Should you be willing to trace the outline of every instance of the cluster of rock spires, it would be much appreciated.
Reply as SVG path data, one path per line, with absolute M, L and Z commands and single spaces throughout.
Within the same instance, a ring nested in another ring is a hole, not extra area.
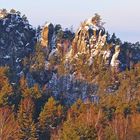
M 132 68 L 140 59 L 140 47 L 138 42 L 135 44 L 128 43 L 126 42 L 122 44 L 122 43 L 119 38 L 117 38 L 113 33 L 112 37 L 106 32 L 103 26 L 104 23 L 102 23 L 99 15 L 95 13 L 95 16 L 87 20 L 83 23 L 82 23 L 80 27 L 76 33 L 74 38 L 72 42 L 69 41 L 68 45 L 64 45 L 61 41 L 55 41 L 54 46 L 49 43 L 51 43 L 49 35 L 49 29 L 51 25 L 52 24 L 46 24 L 42 30 L 41 43 L 42 46 L 50 50 L 49 52 L 51 52 L 50 46 L 53 46 L 53 52 L 57 51 L 59 51 L 59 52 L 63 51 L 65 56 L 66 61 L 69 61 L 76 58 L 78 59 L 78 56 L 82 54 L 89 54 L 90 56 L 89 61 L 88 59 L 89 65 L 92 65 L 95 57 L 99 57 L 102 56 L 104 60 L 104 62 L 106 66 L 110 66 L 114 68 L 119 71 L 123 71 L 123 70 Z M 53 53 L 49 54 L 53 55 Z
M 72 51 L 72 55 L 76 57 L 80 54 L 82 53 L 89 54 L 90 56 L 89 61 L 89 65 L 92 65 L 95 57 L 99 57 L 102 56 L 104 63 L 106 66 L 110 66 L 115 69 L 119 71 L 120 71 L 131 68 L 140 60 L 140 54 L 139 56 L 140 50 L 138 43 L 137 43 L 135 47 L 134 44 L 132 48 L 131 44 L 124 43 L 123 45 L 122 42 L 113 35 L 110 39 L 110 35 L 107 33 L 102 25 L 102 24 L 98 18 L 100 18 L 99 15 L 95 15 L 94 17 L 86 21 L 85 21 L 76 34 L 76 35 L 73 41 Z M 136 49 L 137 51 L 137 52 L 135 51 Z
M 59 64 L 60 55 L 62 57 L 63 57 L 66 68 L 68 65 L 68 69 L 71 69 L 71 62 L 80 60 L 80 56 L 85 55 L 89 55 L 89 59 L 84 63 L 88 63 L 89 66 L 93 65 L 94 61 L 94 59 L 98 57 L 102 57 L 105 67 L 111 67 L 112 70 L 118 72 L 124 71 L 124 70 L 133 68 L 137 63 L 140 59 L 140 45 L 139 43 L 133 44 L 125 42 L 126 43 L 122 43 L 119 38 L 117 38 L 113 33 L 112 37 L 106 32 L 104 28 L 99 15 L 95 13 L 95 16 L 87 20 L 83 23 L 82 23 L 80 27 L 76 33 L 74 39 L 71 41 L 66 45 L 64 45 L 64 42 L 59 40 L 59 41 L 55 40 L 55 44 L 52 50 L 49 43 L 49 38 L 48 36 L 49 32 L 50 24 L 46 24 L 43 29 L 42 31 L 41 40 L 41 46 L 47 50 L 49 52 L 47 61 L 46 62 L 46 69 L 48 69 L 48 66 L 50 62 L 50 57 L 52 60 L 54 56 L 58 58 L 55 60 L 59 62 L 55 64 Z M 98 97 L 94 95 L 93 95 L 96 91 L 98 87 L 92 84 L 89 84 L 84 81 L 77 79 L 78 74 L 73 71 L 73 72 L 61 77 L 58 76 L 57 73 L 53 73 L 52 76 L 51 80 L 47 83 L 47 87 L 51 90 L 52 90 L 55 97 L 59 97 L 60 94 L 65 93 L 65 97 L 67 97 L 66 101 L 70 102 L 74 101 L 80 97 L 84 100 L 86 98 L 90 96 L 94 97 L 93 100 Z M 93 92 L 91 96 L 89 90 Z M 117 89 L 116 88 L 116 86 L 113 87 L 116 89 L 111 89 L 113 90 Z M 45 34 L 43 33 L 47 33 L 47 35 Z M 62 55 L 59 54 L 64 54 Z
M 53 53 L 55 50 L 56 54 L 58 51 L 62 53 L 62 55 L 66 54 L 70 48 L 71 47 L 71 43 L 74 36 L 74 33 L 67 29 L 64 31 L 62 30 L 61 25 L 57 24 L 59 25 L 53 26 L 53 24 L 51 23 L 46 23 L 43 27 L 43 28 L 41 32 L 40 45 L 41 43 L 42 48 L 46 49 L 48 55 L 52 55 L 52 51 Z
M 93 65 L 95 58 L 99 57 L 103 57 L 105 67 L 110 67 L 116 71 L 122 71 L 134 67 L 140 60 L 140 45 L 138 42 L 134 44 L 128 43 L 127 42 L 123 43 L 114 34 L 111 36 L 106 32 L 101 21 L 101 19 L 98 14 L 82 23 L 80 27 L 75 34 L 69 29 L 63 30 L 59 24 L 54 26 L 52 23 L 46 23 L 42 28 L 38 30 L 33 28 L 29 23 L 25 16 L 21 16 L 20 12 L 13 10 L 9 12 L 3 9 L 4 10 L 0 10 L 0 66 L 9 66 L 12 73 L 12 82 L 17 82 L 22 75 L 26 75 L 29 85 L 31 85 L 37 82 L 42 86 L 46 85 L 48 90 L 51 90 L 54 96 L 58 98 L 61 97 L 60 94 L 65 94 L 66 101 L 73 102 L 80 97 L 80 98 L 84 99 L 89 95 L 90 91 L 97 91 L 97 86 L 88 83 L 84 81 L 78 80 L 75 77 L 75 72 L 62 76 L 58 76 L 57 69 L 60 62 L 64 61 L 65 66 L 69 69 L 72 61 L 75 60 L 79 60 L 80 56 L 84 54 L 90 56 L 86 62 L 89 66 Z M 35 51 L 35 44 L 40 41 L 40 46 L 43 52 L 45 52 L 44 69 L 40 70 L 36 70 L 33 74 L 30 70 L 34 67 L 34 63 L 27 67 L 23 65 L 23 59 L 30 56 L 34 57 Z M 52 67 L 52 62 L 55 62 Z

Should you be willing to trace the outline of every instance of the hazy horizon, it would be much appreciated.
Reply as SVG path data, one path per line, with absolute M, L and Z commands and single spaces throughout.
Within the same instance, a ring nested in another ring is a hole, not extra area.
M 140 1 L 136 0 L 130 1 L 132 0 L 126 0 L 120 1 L 122 0 L 115 1 L 109 0 L 105 1 L 89 0 L 85 2 L 85 1 L 78 0 L 74 1 L 74 0 L 69 1 L 61 0 L 57 1 L 53 0 L 50 1 L 46 0 L 35 1 L 31 0 L 26 0 L 22 1 L 16 0 L 12 1 L 6 0 L 0 0 L 1 6 L 0 4 L 0 9 L 5 8 L 9 10 L 13 8 L 21 12 L 22 16 L 24 13 L 27 17 L 31 25 L 32 24 L 35 28 L 39 25 L 43 25 L 46 21 L 51 22 L 54 24 L 61 24 L 64 28 L 68 27 L 69 29 L 72 25 L 75 29 L 77 29 L 81 22 L 88 18 L 92 16 L 96 13 L 100 14 L 104 22 L 106 22 L 105 27 L 107 31 L 112 34 L 114 32 L 116 33 L 117 37 L 118 37 L 123 41 L 135 42 L 140 41 L 140 27 L 139 29 L 140 23 L 140 11 L 139 4 L 140 6 Z

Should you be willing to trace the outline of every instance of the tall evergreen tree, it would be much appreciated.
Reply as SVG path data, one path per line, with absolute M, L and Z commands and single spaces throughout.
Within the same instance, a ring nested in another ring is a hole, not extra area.
M 8 99 L 9 101 L 9 97 L 13 94 L 13 90 L 11 85 L 10 84 L 6 74 L 8 72 L 8 68 L 6 67 L 0 67 L 0 106 L 3 106 L 9 104 Z
M 24 139 L 25 140 L 36 140 L 38 139 L 36 126 L 33 119 L 34 109 L 34 104 L 31 98 L 30 97 L 26 97 L 26 98 L 22 100 L 19 108 L 18 117 L 19 129 L 20 129 L 19 131 L 18 138 L 22 140 Z
M 62 106 L 57 104 L 57 103 L 54 99 L 53 97 L 50 97 L 44 106 L 44 107 L 42 111 L 39 116 L 39 126 L 41 133 L 43 133 L 42 137 L 48 137 L 49 139 L 49 135 L 51 131 L 51 130 L 55 129 L 58 124 L 60 124 L 63 112 L 63 110 Z
M 1 107 L 0 110 L 0 140 L 13 140 L 17 139 L 18 129 L 19 129 L 18 124 L 15 118 L 14 113 L 13 113 L 11 108 L 7 106 L 8 107 Z

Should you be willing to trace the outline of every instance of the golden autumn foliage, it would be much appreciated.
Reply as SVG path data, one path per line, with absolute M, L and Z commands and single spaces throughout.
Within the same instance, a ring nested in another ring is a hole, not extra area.
M 23 97 L 28 97 L 28 96 L 33 98 L 36 99 L 41 97 L 41 92 L 39 88 L 38 84 L 34 84 L 34 86 L 30 88 L 28 86 L 26 79 L 23 77 L 25 76 L 21 77 L 20 82 L 20 89 Z
M 63 107 L 56 102 L 53 97 L 50 97 L 44 106 L 44 107 L 39 116 L 39 126 L 42 131 L 45 131 L 48 127 L 52 128 L 57 126 L 61 121 L 61 118 L 63 114 Z
M 4 106 L 4 105 L 8 104 L 8 100 L 9 96 L 13 94 L 13 90 L 11 85 L 10 84 L 6 74 L 7 74 L 8 70 L 8 68 L 6 67 L 0 67 L 0 106 Z
M 19 137 L 17 139 L 24 139 L 43 140 L 47 139 L 56 140 L 87 140 L 85 139 L 94 140 L 139 140 L 140 134 L 140 129 L 139 125 L 140 117 L 140 69 L 139 65 L 133 69 L 119 73 L 114 73 L 109 69 L 104 69 L 101 64 L 100 67 L 97 63 L 98 71 L 93 71 L 97 74 L 96 81 L 91 81 L 92 77 L 87 81 L 98 84 L 97 96 L 99 96 L 99 102 L 88 100 L 86 102 L 79 99 L 73 105 L 69 106 L 63 106 L 57 101 L 52 97 L 44 100 L 44 95 L 42 95 L 43 91 L 39 88 L 38 84 L 35 84 L 31 87 L 29 87 L 25 77 L 20 78 L 20 85 L 19 90 L 21 94 L 21 98 L 18 113 L 12 109 L 6 106 L 8 102 L 3 103 L 4 107 L 0 107 L 0 128 L 1 130 L 0 137 L 8 139 L 15 139 L 15 135 Z M 5 73 L 6 69 L 0 69 L 1 82 L 1 86 L 5 89 L 1 88 L 1 92 L 4 93 L 9 97 L 12 94 L 6 94 L 6 90 L 13 92 L 12 91 L 12 86 L 9 84 L 8 79 Z M 85 69 L 81 71 L 80 68 L 84 63 L 81 55 L 81 62 L 76 62 L 80 64 L 77 68 L 78 72 L 84 73 Z M 8 82 L 8 86 L 3 85 L 3 81 Z M 11 123 L 15 125 L 11 129 Z M 44 103 L 39 103 L 41 99 Z M 37 109 L 37 113 L 35 112 Z M 14 103 L 13 106 L 14 109 Z
M 18 122 L 19 128 L 18 139 L 29 139 L 36 140 L 38 139 L 36 126 L 33 119 L 34 117 L 34 104 L 31 98 L 29 97 L 26 98 L 22 100 L 21 99 L 21 103 L 19 107 L 18 116 Z
M 11 108 L 7 106 L 8 107 L 1 107 L 0 110 L 0 139 L 3 140 L 13 140 L 17 139 L 17 135 L 19 131 L 19 128 L 18 123 L 13 112 L 12 113 L 12 108 Z

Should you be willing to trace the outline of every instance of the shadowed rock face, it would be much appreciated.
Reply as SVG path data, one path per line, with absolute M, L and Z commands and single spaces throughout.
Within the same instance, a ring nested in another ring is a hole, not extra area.
M 0 19 L 0 66 L 5 66 L 5 65 L 9 66 L 12 73 L 13 73 L 14 79 L 12 80 L 17 81 L 18 77 L 23 73 L 22 61 L 25 57 L 30 55 L 34 50 L 34 48 L 36 41 L 36 32 L 28 22 L 26 18 L 23 16 L 22 18 L 21 15 L 17 12 L 13 13 L 6 13 L 6 15 L 4 17 Z

